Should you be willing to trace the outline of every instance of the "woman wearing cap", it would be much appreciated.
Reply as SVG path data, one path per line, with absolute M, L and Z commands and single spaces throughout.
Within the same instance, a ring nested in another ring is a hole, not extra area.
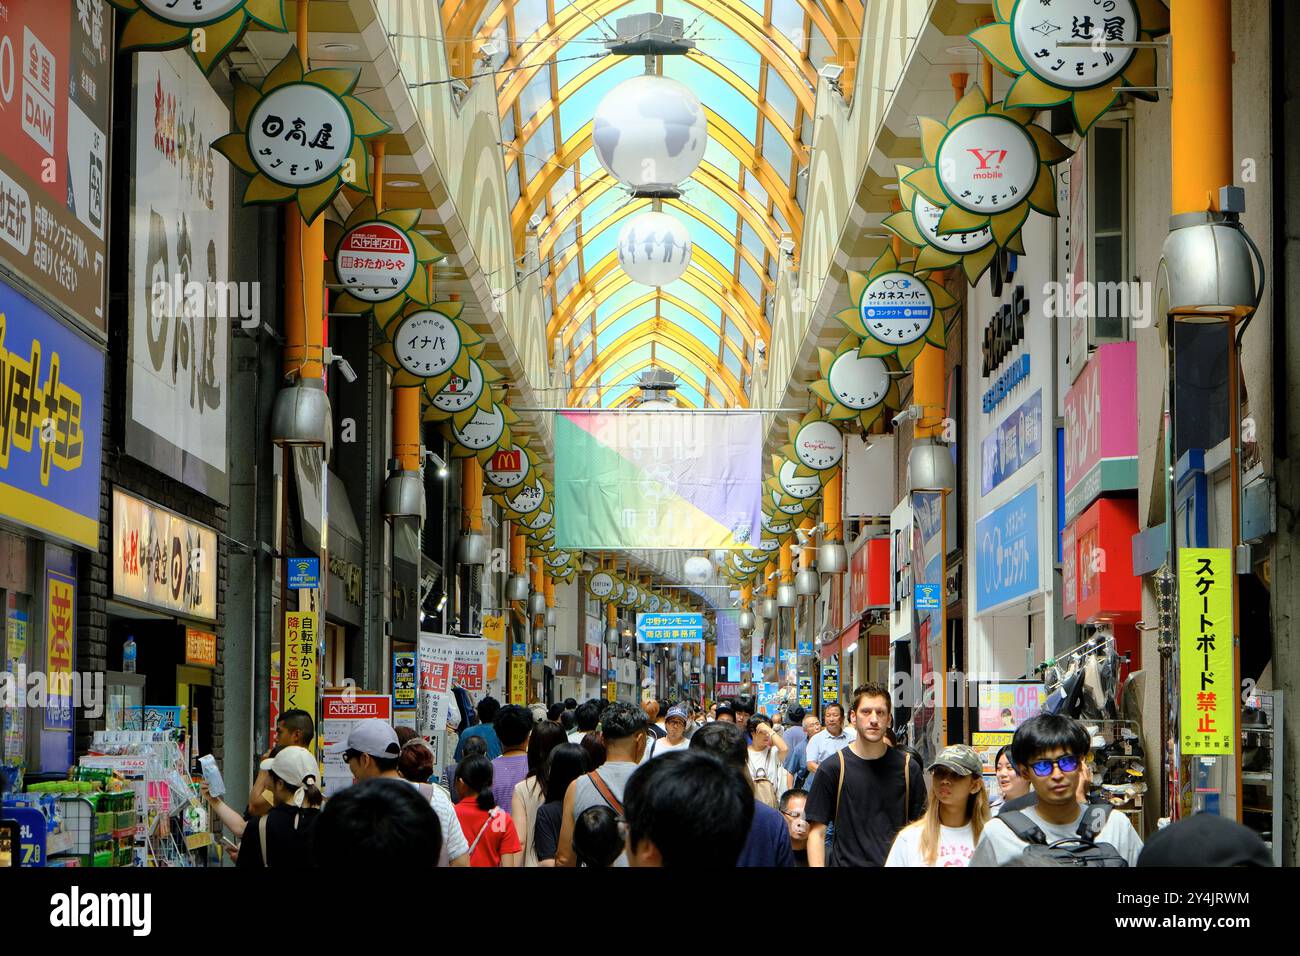
M 665 720 L 666 737 L 655 742 L 653 753 L 653 757 L 658 757 L 677 750 L 686 750 L 689 746 L 689 741 L 686 737 L 688 719 L 686 709 L 680 705 L 669 708 Z
M 319 768 L 315 757 L 303 747 L 290 746 L 282 748 L 274 757 L 263 762 L 259 768 L 269 772 L 274 803 L 270 812 L 244 831 L 237 862 L 237 867 L 312 867 L 312 832 L 320 813 L 323 796 L 318 786 Z
M 982 763 L 978 753 L 966 745 L 953 745 L 944 749 L 930 766 L 931 784 L 925 815 L 898 833 L 885 863 L 885 867 L 963 867 L 968 865 L 983 829 L 990 819 L 988 802 L 982 777 Z

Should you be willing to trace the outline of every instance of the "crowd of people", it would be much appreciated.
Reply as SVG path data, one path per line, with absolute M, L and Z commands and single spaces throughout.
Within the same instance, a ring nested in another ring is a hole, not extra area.
M 994 760 L 998 792 L 990 796 L 980 753 L 965 745 L 947 746 L 926 765 L 893 735 L 891 697 L 881 684 L 857 687 L 847 705 L 826 705 L 820 719 L 795 705 L 769 716 L 744 697 L 716 704 L 705 713 L 697 705 L 566 700 L 548 708 L 501 704 L 487 696 L 475 708 L 478 723 L 459 734 L 454 762 L 435 779 L 435 754 L 416 732 L 375 719 L 357 723 L 340 751 L 356 782 L 327 800 L 320 790 L 310 714 L 287 711 L 277 723 L 276 746 L 260 763 L 244 814 L 209 794 L 214 813 L 235 838 L 229 842 L 238 867 L 379 865 L 501 867 L 859 867 L 1271 865 L 1268 849 L 1254 832 L 1220 816 L 1195 815 L 1156 832 L 1145 846 L 1125 814 L 1088 800 L 1088 733 L 1080 722 L 1043 714 L 1024 722 Z

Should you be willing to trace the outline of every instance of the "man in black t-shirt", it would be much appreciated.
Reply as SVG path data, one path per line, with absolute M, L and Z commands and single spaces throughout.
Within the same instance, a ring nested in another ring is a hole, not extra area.
M 898 831 L 924 814 L 927 800 L 923 769 L 917 760 L 902 749 L 889 746 L 885 733 L 891 722 L 891 701 L 888 689 L 879 684 L 867 684 L 856 690 L 850 715 L 857 737 L 853 742 L 822 762 L 813 778 L 805 813 L 810 826 L 807 846 L 810 867 L 882 867 Z M 827 823 L 834 823 L 834 838 L 828 860 L 824 840 Z

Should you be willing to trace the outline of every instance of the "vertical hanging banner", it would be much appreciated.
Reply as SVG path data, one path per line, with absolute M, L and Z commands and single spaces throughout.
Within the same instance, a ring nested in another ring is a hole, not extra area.
M 428 737 L 439 736 L 443 732 L 446 714 L 450 705 L 451 681 L 455 659 L 455 649 L 453 640 L 439 635 L 421 634 L 418 647 L 419 729 L 422 735 Z
M 318 643 L 318 616 L 316 611 L 293 611 L 285 613 L 285 640 L 286 656 L 284 661 L 283 698 L 283 710 L 302 709 L 311 714 L 316 714 L 317 663 Z
M 512 657 L 510 670 L 511 674 L 509 703 L 522 705 L 526 704 L 527 692 L 527 661 L 522 657 Z
M 1181 750 L 1184 755 L 1221 755 L 1234 753 L 1237 698 L 1234 684 L 1231 575 L 1231 554 L 1229 549 L 1205 548 L 1180 548 L 1179 553 L 1179 663 L 1181 698 L 1180 719 Z
M 453 641 L 454 651 L 453 678 L 455 683 L 471 694 L 482 694 L 486 687 L 486 674 L 488 667 L 488 641 L 477 638 L 449 638 Z
M 584 412 L 561 412 L 556 419 L 555 502 L 558 548 L 568 550 L 628 548 L 643 549 L 730 549 L 750 547 L 761 537 L 762 417 L 756 413 L 713 415 L 685 412 Z
M 46 576 L 47 599 L 46 672 L 49 688 L 44 725 L 45 730 L 73 730 L 73 705 L 71 684 L 73 674 L 76 603 L 76 583 L 72 577 L 47 569 Z

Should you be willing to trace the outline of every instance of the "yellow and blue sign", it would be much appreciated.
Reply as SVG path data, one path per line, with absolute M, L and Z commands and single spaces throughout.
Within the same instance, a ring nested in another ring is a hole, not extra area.
M 11 286 L 0 281 L 0 423 L 0 510 L 11 520 L 93 550 L 99 549 L 99 524 L 104 375 L 104 355 Z
M 292 590 L 299 590 L 316 589 L 320 587 L 320 557 L 298 557 L 289 559 L 288 564 L 289 573 L 288 578 L 288 588 Z
M 704 643 L 704 618 L 702 613 L 662 613 L 656 614 L 642 613 L 637 615 L 636 631 L 637 643 L 645 644 Z

